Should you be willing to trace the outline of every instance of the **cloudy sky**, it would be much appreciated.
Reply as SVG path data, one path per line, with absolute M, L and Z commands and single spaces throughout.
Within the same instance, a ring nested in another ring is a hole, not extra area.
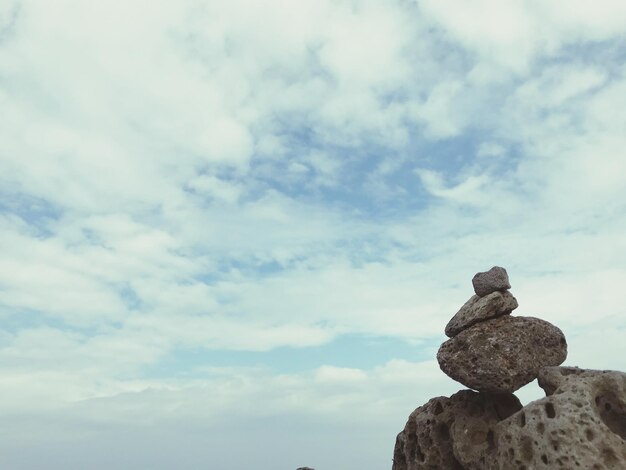
M 448 320 L 472 294 L 471 276 L 494 265 L 506 266 L 520 307 L 515 313 L 542 317 L 563 329 L 571 348 L 566 364 L 589 368 L 626 369 L 626 311 L 622 297 L 626 277 L 626 3 L 621 0 L 387 0 L 0 0 L 0 467 L 14 470 L 133 469 L 291 470 L 304 465 L 327 470 L 374 470 L 390 468 L 394 441 L 410 412 L 433 396 L 450 394 L 463 387 L 440 372 L 434 358 Z M 541 390 L 533 383 L 519 392 L 523 402 L 539 397 Z

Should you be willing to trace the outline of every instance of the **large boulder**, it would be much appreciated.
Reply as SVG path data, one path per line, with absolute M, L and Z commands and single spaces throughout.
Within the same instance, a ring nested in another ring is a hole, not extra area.
M 474 390 L 495 393 L 511 393 L 535 379 L 541 367 L 561 365 L 567 355 L 567 346 L 565 338 L 560 329 L 548 322 L 534 317 L 515 317 L 507 315 L 475 324 L 442 344 L 437 354 L 437 359 L 442 371 L 455 380 Z
M 626 374 L 615 371 L 599 371 L 565 367 L 546 367 L 539 372 L 539 383 L 547 393 L 547 397 L 530 403 L 507 419 L 490 426 L 487 432 L 487 445 L 465 448 L 455 445 L 455 458 L 465 469 L 498 470 L 503 469 L 570 470 L 575 468 L 595 470 L 611 470 L 626 469 Z
M 455 455 L 455 446 L 470 452 L 469 445 L 479 446 L 486 441 L 486 429 L 513 414 L 521 408 L 521 404 L 515 395 L 494 395 L 463 390 L 451 396 L 434 398 L 411 413 L 404 429 L 398 434 L 394 450 L 393 470 L 423 470 L 430 469 L 463 470 L 464 466 L 460 463 Z M 472 451 L 478 452 L 477 448 Z
M 514 296 L 508 291 L 504 292 L 497 291 L 489 294 L 483 297 L 476 295 L 472 296 L 460 309 L 447 324 L 445 328 L 445 333 L 448 337 L 452 337 L 471 326 L 482 321 L 497 317 L 502 315 L 509 314 L 518 307 L 518 303 Z
M 475 274 L 472 280 L 475 293 L 479 296 L 484 296 L 496 291 L 504 291 L 511 288 L 511 287 L 506 269 L 496 266 L 494 266 L 488 271 Z

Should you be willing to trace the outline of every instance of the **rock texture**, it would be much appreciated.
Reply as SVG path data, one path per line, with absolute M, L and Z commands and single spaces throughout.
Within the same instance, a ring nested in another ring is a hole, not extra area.
M 514 296 L 508 291 L 504 292 L 496 291 L 482 297 L 475 295 L 470 298 L 453 317 L 445 327 L 445 333 L 448 337 L 452 337 L 471 326 L 475 324 L 483 321 L 510 313 L 518 307 L 518 303 Z
M 559 365 L 565 360 L 567 353 L 567 346 L 565 338 L 561 330 L 549 323 L 540 319 L 531 317 L 515 317 L 508 315 L 479 323 L 465 330 L 442 344 L 437 354 L 437 359 L 441 368 L 447 375 L 468 387 L 480 391 L 495 393 L 511 393 L 535 379 L 541 367 Z
M 477 274 L 473 280 L 476 293 L 459 311 L 446 326 L 446 334 L 452 337 L 441 345 L 437 357 L 441 370 L 452 378 L 477 391 L 463 390 L 449 397 L 434 398 L 411 414 L 403 431 L 398 434 L 394 451 L 393 470 L 553 470 L 589 469 L 594 470 L 626 470 L 626 374 L 622 372 L 586 370 L 570 367 L 556 367 L 566 359 L 567 344 L 561 329 L 538 318 L 509 315 L 518 303 L 507 290 L 510 286 L 504 268 L 493 267 L 489 272 Z M 522 407 L 512 392 L 536 378 L 547 396 Z
M 397 436 L 394 452 L 393 470 L 451 469 L 460 470 L 570 470 L 575 468 L 597 470 L 626 470 L 626 374 L 615 371 L 599 371 L 565 367 L 545 367 L 540 370 L 539 382 L 549 396 L 522 407 L 515 395 L 499 395 L 463 390 L 449 397 L 434 398 L 411 414 L 403 431 Z
M 495 424 L 489 431 L 491 444 L 477 452 L 456 452 L 455 456 L 465 469 L 543 469 L 568 470 L 576 468 L 597 470 L 612 469 L 626 469 L 626 374 L 614 371 L 599 371 L 565 367 L 548 367 L 541 370 L 539 382 L 549 395 L 545 398 L 532 402 L 507 419 Z
M 481 297 L 496 291 L 504 291 L 511 288 L 511 287 L 506 269 L 496 266 L 494 266 L 488 271 L 475 274 L 472 280 L 473 287 L 476 294 Z
M 468 447 L 485 443 L 485 426 L 493 425 L 511 415 L 521 408 L 519 400 L 513 395 L 502 395 L 496 396 L 463 390 L 449 397 L 437 397 L 415 410 L 410 416 L 403 431 L 397 437 L 394 452 L 393 470 L 451 469 L 449 470 L 460 470 L 464 468 L 455 456 L 453 445 Z M 461 435 L 462 439 L 453 439 L 452 435 Z

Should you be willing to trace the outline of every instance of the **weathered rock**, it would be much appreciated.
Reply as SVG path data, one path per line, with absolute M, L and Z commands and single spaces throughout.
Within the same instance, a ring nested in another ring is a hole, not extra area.
M 475 274 L 472 280 L 473 287 L 476 294 L 481 297 L 496 291 L 504 291 L 511 288 L 506 270 L 502 267 L 494 266 L 488 271 Z
M 468 449 L 455 446 L 455 457 L 467 469 L 545 469 L 568 470 L 576 468 L 598 470 L 626 469 L 626 374 L 615 371 L 598 371 L 564 367 L 546 367 L 539 372 L 539 383 L 549 396 L 531 403 L 505 420 L 495 424 L 487 432 L 487 445 Z
M 452 337 L 471 326 L 482 321 L 497 317 L 502 315 L 509 314 L 518 307 L 518 303 L 514 296 L 508 291 L 504 292 L 497 291 L 489 294 L 483 297 L 476 295 L 472 296 L 461 308 L 448 323 L 445 328 L 445 335 Z
M 403 431 L 398 434 L 395 444 L 393 470 L 411 470 L 434 469 L 460 470 L 464 468 L 455 456 L 453 447 L 459 446 L 465 449 L 471 442 L 479 446 L 485 441 L 484 429 L 508 417 L 521 408 L 521 404 L 515 395 L 494 395 L 463 390 L 451 396 L 434 398 L 411 413 Z M 453 439 L 452 432 L 458 437 L 458 442 Z
M 567 346 L 565 338 L 560 329 L 546 321 L 531 317 L 515 317 L 506 315 L 497 318 L 475 324 L 442 344 L 437 354 L 437 359 L 441 369 L 444 373 L 468 387 L 480 391 L 495 393 L 511 393 L 535 379 L 541 367 L 560 365 L 567 357 Z

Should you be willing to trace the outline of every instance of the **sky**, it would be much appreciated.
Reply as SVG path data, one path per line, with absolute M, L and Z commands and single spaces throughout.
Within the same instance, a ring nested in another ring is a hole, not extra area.
M 374 470 L 390 468 L 395 439 L 411 411 L 433 397 L 451 394 L 465 387 L 444 376 L 434 358 L 446 323 L 472 294 L 471 276 L 496 265 L 507 268 L 519 314 L 543 318 L 562 329 L 569 343 L 568 366 L 626 370 L 626 309 L 622 298 L 626 272 L 626 3 L 621 0 L 387 0 L 106 0 L 0 0 L 0 468 L 19 470 L 164 470 L 172 468 L 226 470 L 292 470 L 303 465 L 322 470 Z M 543 396 L 535 382 L 518 393 L 524 403 Z

